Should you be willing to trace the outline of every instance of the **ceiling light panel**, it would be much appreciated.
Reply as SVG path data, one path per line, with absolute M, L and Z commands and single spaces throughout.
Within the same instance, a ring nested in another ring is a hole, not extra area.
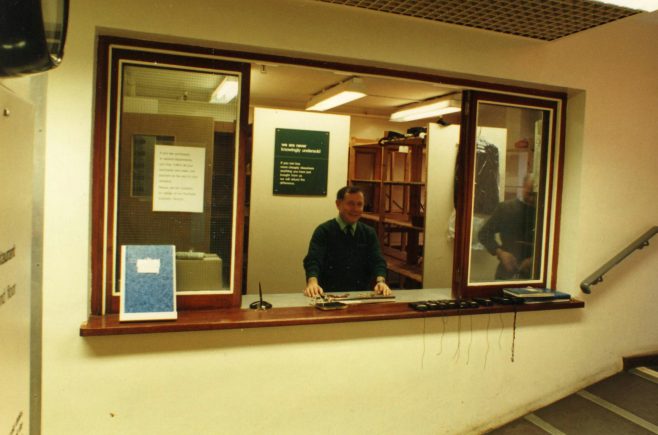
M 461 111 L 461 103 L 459 100 L 447 98 L 439 98 L 419 103 L 404 107 L 390 115 L 390 121 L 397 122 L 405 122 L 436 117 Z
M 306 106 L 306 110 L 313 111 L 325 111 L 361 98 L 365 97 L 366 95 L 362 80 L 358 78 L 352 78 L 322 91 L 311 98 Z

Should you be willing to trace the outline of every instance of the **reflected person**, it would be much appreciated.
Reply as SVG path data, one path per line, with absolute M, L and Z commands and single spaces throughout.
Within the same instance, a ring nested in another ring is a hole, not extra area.
M 533 177 L 531 173 L 524 177 L 521 197 L 499 203 L 491 216 L 478 233 L 478 239 L 491 255 L 495 255 L 500 261 L 495 273 L 495 280 L 530 279 L 532 273 L 536 217 L 535 194 L 533 190 Z M 496 238 L 497 233 L 499 235 L 500 244 Z
M 309 244 L 308 252 L 303 261 L 306 277 L 305 296 L 317 297 L 329 292 L 361 291 L 372 288 L 376 294 L 390 295 L 392 293 L 385 281 L 387 266 L 382 254 L 376 232 L 373 228 L 359 221 L 363 212 L 365 197 L 363 191 L 355 186 L 346 186 L 337 191 L 335 202 L 339 215 L 321 224 L 315 229 Z

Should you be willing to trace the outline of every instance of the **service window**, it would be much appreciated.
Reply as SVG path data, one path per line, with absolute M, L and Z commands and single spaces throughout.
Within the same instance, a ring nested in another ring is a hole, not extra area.
M 242 215 L 243 169 L 242 158 L 248 96 L 249 65 L 212 58 L 135 46 L 123 46 L 105 38 L 99 38 L 98 84 L 94 157 L 94 174 L 92 270 L 92 312 L 96 314 L 117 312 L 119 306 L 120 248 L 124 245 L 174 245 L 176 249 L 176 272 L 177 306 L 181 310 L 239 306 L 241 291 Z
M 551 242 L 555 236 L 551 224 L 554 220 L 553 196 L 557 175 L 555 140 L 560 101 L 480 92 L 466 92 L 461 136 L 464 183 L 460 186 L 462 192 L 459 212 L 461 216 L 456 251 L 457 266 L 453 277 L 455 293 L 462 296 L 479 296 L 500 294 L 502 288 L 525 286 L 546 287 L 550 285 L 552 276 L 550 252 Z

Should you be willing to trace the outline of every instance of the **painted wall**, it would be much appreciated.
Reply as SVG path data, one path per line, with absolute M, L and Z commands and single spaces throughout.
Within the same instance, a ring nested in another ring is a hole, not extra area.
M 306 433 L 310 431 L 350 433 L 467 433 L 505 421 L 619 370 L 622 356 L 658 349 L 658 319 L 655 302 L 658 260 L 654 245 L 630 257 L 587 297 L 577 291 L 581 279 L 658 221 L 655 105 L 658 100 L 658 14 L 633 17 L 551 43 L 545 43 L 356 9 L 350 10 L 307 0 L 163 0 L 74 0 L 64 64 L 49 75 L 45 196 L 43 378 L 43 431 L 48 434 L 219 433 Z M 533 82 L 585 91 L 571 93 L 569 112 L 558 287 L 587 300 L 584 311 L 524 313 L 517 318 L 514 348 L 511 315 L 401 321 L 80 339 L 78 329 L 88 312 L 89 272 L 90 171 L 95 33 L 108 28 L 117 34 L 140 32 L 165 40 L 194 41 L 207 46 L 245 47 L 376 64 L 396 64 L 398 68 L 490 77 L 508 82 Z
M 254 112 L 254 121 L 251 196 L 250 201 L 249 263 L 247 279 L 247 293 L 258 293 L 259 281 L 266 293 L 287 293 L 304 290 L 305 278 L 302 260 L 306 254 L 311 236 L 316 226 L 338 214 L 334 203 L 336 191 L 346 184 L 350 134 L 350 117 L 327 114 L 257 108 Z M 273 195 L 274 158 L 275 150 L 275 132 L 276 128 L 329 132 L 327 184 L 327 194 L 320 196 Z
M 454 209 L 454 175 L 458 149 L 460 129 L 458 125 L 442 126 L 435 124 L 430 124 L 428 130 L 428 143 L 427 156 L 428 162 L 427 191 L 431 193 L 427 197 L 425 231 L 426 242 L 424 249 L 424 267 L 423 272 L 424 286 L 428 288 L 451 288 L 452 284 L 453 251 L 454 247 L 454 220 L 451 227 L 451 219 Z

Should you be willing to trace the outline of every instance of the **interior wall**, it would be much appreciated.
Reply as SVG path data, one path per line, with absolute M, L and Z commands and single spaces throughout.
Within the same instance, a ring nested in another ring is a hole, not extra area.
M 305 274 L 302 261 L 308 249 L 308 244 L 316 226 L 336 216 L 335 193 L 346 184 L 349 143 L 350 118 L 346 116 L 295 111 L 255 108 L 254 117 L 253 149 L 249 228 L 249 250 L 247 284 L 247 293 L 257 293 L 260 282 L 265 293 L 289 293 L 303 290 L 305 286 Z M 329 131 L 327 194 L 319 196 L 273 195 L 275 140 L 276 128 L 323 131 Z
M 428 139 L 427 156 L 428 162 L 426 219 L 425 223 L 426 231 L 426 239 L 424 255 L 423 283 L 425 288 L 452 288 L 452 276 L 454 241 L 454 179 L 459 140 L 460 125 L 440 126 L 436 124 L 430 124 L 428 131 Z
M 421 120 L 413 122 L 406 122 L 402 123 L 396 122 L 391 122 L 385 119 L 353 115 L 351 117 L 350 136 L 361 139 L 378 140 L 385 136 L 385 132 L 389 131 L 393 131 L 398 133 L 405 134 L 408 128 L 420 126 L 421 127 L 426 127 L 427 122 Z
M 306 433 L 311 429 L 331 428 L 342 433 L 471 433 L 501 423 L 619 370 L 622 356 L 657 349 L 658 327 L 654 301 L 658 256 L 653 245 L 621 263 L 589 297 L 578 292 L 578 282 L 658 220 L 656 126 L 652 109 L 658 99 L 658 15 L 644 14 L 548 43 L 305 0 L 199 0 L 154 2 L 146 0 L 91 0 L 72 2 L 71 19 L 64 63 L 49 76 L 48 99 L 45 207 L 43 341 L 43 428 L 45 433 L 86 433 L 91 426 L 96 434 L 135 433 Z M 312 56 L 416 70 L 448 71 L 456 75 L 475 75 L 513 83 L 539 83 L 585 91 L 572 94 L 569 107 L 562 216 L 558 288 L 586 300 L 586 309 L 519 314 L 514 334 L 511 315 L 461 317 L 186 333 L 80 338 L 77 330 L 87 314 L 89 303 L 90 167 L 94 81 L 94 37 L 99 28 L 117 34 L 150 34 L 157 39 Z

